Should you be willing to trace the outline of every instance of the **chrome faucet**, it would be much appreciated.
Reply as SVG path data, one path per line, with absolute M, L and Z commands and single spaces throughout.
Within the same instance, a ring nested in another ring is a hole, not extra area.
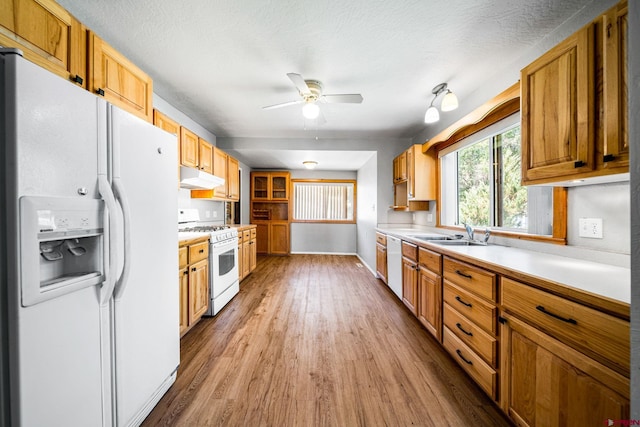
M 491 229 L 488 227 L 485 229 L 483 242 L 486 244 L 488 241 L 491 233 Z
M 473 228 L 469 225 L 463 222 L 462 223 L 464 226 L 468 235 L 470 241 L 473 241 L 474 239 L 474 232 Z

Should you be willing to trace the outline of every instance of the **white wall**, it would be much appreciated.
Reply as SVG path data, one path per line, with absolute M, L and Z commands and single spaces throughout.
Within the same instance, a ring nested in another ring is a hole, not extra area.
M 628 48 L 629 72 L 629 132 L 631 156 L 630 166 L 631 182 L 630 188 L 631 198 L 631 281 L 632 285 L 631 294 L 631 419 L 640 419 L 640 53 L 640 1 L 632 0 L 629 3 L 629 44 Z
M 370 160 L 357 171 L 358 186 L 357 201 L 358 205 L 357 218 L 357 253 L 370 270 L 375 271 L 376 254 L 375 249 L 375 230 L 378 220 L 378 198 L 382 185 L 378 185 L 379 155 L 375 154 Z M 390 183 L 392 176 L 388 176 Z
M 291 223 L 291 233 L 290 237 L 292 253 L 319 253 L 352 254 L 356 253 L 356 224 L 333 224 L 311 223 Z M 357 179 L 356 172 L 352 171 L 332 171 L 310 170 L 291 170 L 291 179 Z M 359 193 L 360 189 L 358 184 L 356 191 Z M 355 212 L 359 210 L 358 204 Z

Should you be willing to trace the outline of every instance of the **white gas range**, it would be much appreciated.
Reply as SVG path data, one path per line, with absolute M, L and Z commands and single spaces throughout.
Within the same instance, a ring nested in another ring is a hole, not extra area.
M 178 209 L 178 234 L 180 240 L 208 235 L 210 240 L 209 251 L 209 292 L 210 302 L 209 307 L 205 315 L 214 316 L 239 292 L 238 255 L 237 251 L 238 235 L 236 228 L 231 228 L 227 225 L 201 222 L 197 209 Z

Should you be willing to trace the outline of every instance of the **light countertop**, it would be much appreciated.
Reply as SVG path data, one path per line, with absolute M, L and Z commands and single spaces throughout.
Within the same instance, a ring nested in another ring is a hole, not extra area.
M 401 238 L 445 254 L 479 261 L 489 268 L 495 267 L 498 272 L 512 271 L 521 274 L 571 288 L 584 293 L 602 297 L 630 305 L 631 291 L 631 284 L 630 269 L 616 266 L 529 250 L 498 245 L 478 246 L 443 246 L 408 237 L 412 235 L 425 235 L 434 233 L 411 229 L 377 228 L 378 231 Z

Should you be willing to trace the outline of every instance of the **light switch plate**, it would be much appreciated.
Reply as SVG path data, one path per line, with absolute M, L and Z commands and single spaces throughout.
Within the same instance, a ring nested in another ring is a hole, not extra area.
M 603 224 L 601 218 L 579 218 L 579 237 L 603 239 Z

